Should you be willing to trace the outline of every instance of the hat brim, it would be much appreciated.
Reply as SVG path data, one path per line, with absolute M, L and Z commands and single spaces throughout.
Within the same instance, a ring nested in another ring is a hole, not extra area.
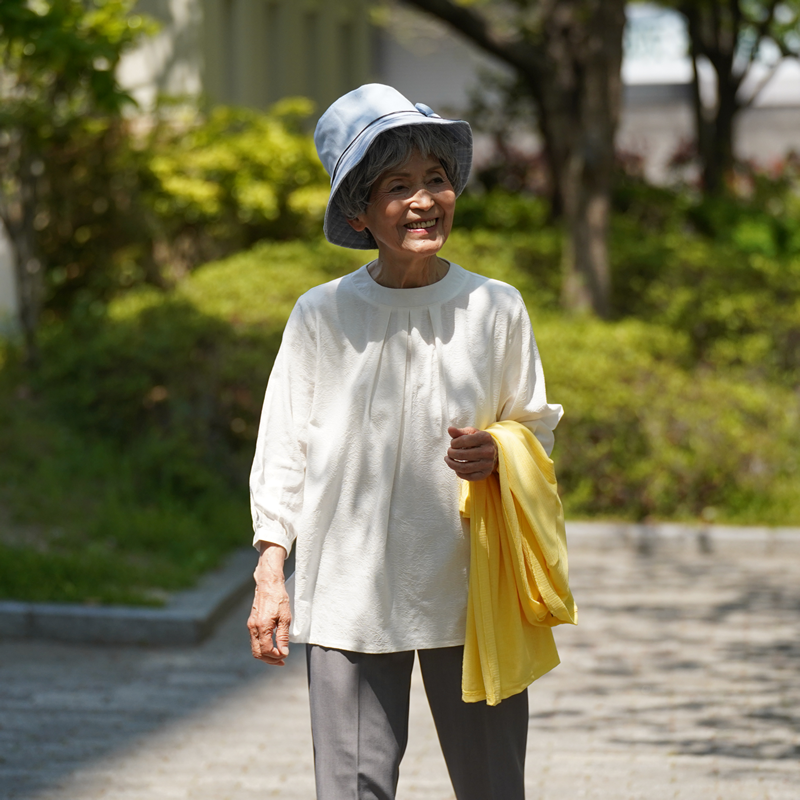
M 459 185 L 455 186 L 456 196 L 460 195 L 466 185 L 472 165 L 473 143 L 471 128 L 465 121 L 426 116 L 416 111 L 411 111 L 392 115 L 379 120 L 361 133 L 355 143 L 343 156 L 336 170 L 324 219 L 324 234 L 331 243 L 353 249 L 376 249 L 372 240 L 365 237 L 363 232 L 358 232 L 353 229 L 334 201 L 336 195 L 344 179 L 357 164 L 361 162 L 378 135 L 391 128 L 424 124 L 445 126 L 454 143 L 454 154 L 459 164 L 460 177 Z

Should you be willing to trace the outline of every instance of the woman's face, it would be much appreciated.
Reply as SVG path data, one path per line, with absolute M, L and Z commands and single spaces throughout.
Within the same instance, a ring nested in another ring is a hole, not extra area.
M 438 159 L 432 156 L 424 157 L 415 150 L 407 163 L 382 174 L 373 185 L 367 210 L 349 223 L 358 232 L 368 228 L 376 242 L 382 257 L 433 256 L 443 247 L 450 233 L 456 201 L 455 191 Z

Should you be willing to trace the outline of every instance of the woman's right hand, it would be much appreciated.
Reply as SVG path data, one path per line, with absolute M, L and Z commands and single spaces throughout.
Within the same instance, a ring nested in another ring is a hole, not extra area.
M 251 612 L 247 625 L 250 633 L 252 655 L 256 658 L 272 665 L 284 666 L 289 650 L 289 631 L 291 620 L 291 614 L 288 594 L 285 589 L 283 567 L 287 553 L 281 545 L 262 542 L 259 561 L 254 574 L 256 589 Z

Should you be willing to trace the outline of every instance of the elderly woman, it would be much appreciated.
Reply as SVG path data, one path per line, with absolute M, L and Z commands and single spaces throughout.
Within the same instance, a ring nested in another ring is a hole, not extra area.
M 333 182 L 323 230 L 329 242 L 349 248 L 378 250 L 378 257 L 345 277 L 313 289 L 299 299 L 289 319 L 267 389 L 251 479 L 254 543 L 260 552 L 253 609 L 248 623 L 254 657 L 283 666 L 292 641 L 306 645 L 317 790 L 319 800 L 393 799 L 407 738 L 410 679 L 416 651 L 444 756 L 458 800 L 519 800 L 524 797 L 524 764 L 528 719 L 525 690 L 494 706 L 461 700 L 461 675 L 466 619 L 471 539 L 459 515 L 460 481 L 485 481 L 496 467 L 497 449 L 486 427 L 500 420 L 515 420 L 530 429 L 549 454 L 562 407 L 547 404 L 542 368 L 524 302 L 515 288 L 465 270 L 438 256 L 452 229 L 457 197 L 467 182 L 472 156 L 472 135 L 467 122 L 442 119 L 421 103 L 415 106 L 391 87 L 371 83 L 341 97 L 321 117 L 315 135 L 318 152 Z M 283 562 L 294 545 L 296 572 L 285 584 Z

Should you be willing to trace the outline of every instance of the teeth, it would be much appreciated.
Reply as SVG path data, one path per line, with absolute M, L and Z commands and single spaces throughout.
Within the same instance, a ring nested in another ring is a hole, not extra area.
M 412 229 L 425 229 L 433 227 L 436 223 L 436 218 L 428 221 L 413 222 L 406 225 L 407 228 Z

